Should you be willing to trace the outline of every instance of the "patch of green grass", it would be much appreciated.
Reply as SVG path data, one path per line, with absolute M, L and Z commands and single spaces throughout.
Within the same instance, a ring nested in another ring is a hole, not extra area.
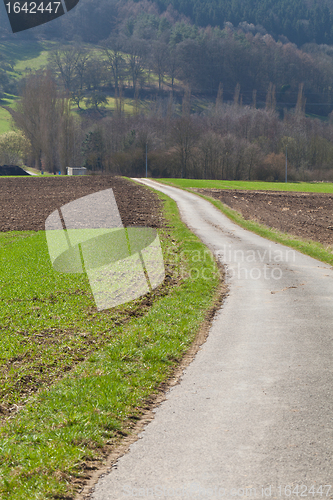
M 168 226 L 159 232 L 166 268 L 166 279 L 163 285 L 147 296 L 114 309 L 97 312 L 86 276 L 59 274 L 52 270 L 47 251 L 44 232 L 11 233 L 0 235 L 0 257 L 3 264 L 0 269 L 2 343 L 0 369 L 0 383 L 3 406 L 24 405 L 23 409 L 6 421 L 0 429 L 0 497 L 9 500 L 33 500 L 59 497 L 72 491 L 71 480 L 84 474 L 84 465 L 87 460 L 100 458 L 105 444 L 114 442 L 119 434 L 129 428 L 129 422 L 140 415 L 140 407 L 150 395 L 157 391 L 160 383 L 168 378 L 193 341 L 208 310 L 216 300 L 219 281 L 217 266 L 205 247 L 180 220 L 175 202 L 160 193 Z M 24 388 L 34 390 L 39 389 L 38 393 L 24 392 Z
M 136 104 L 135 99 L 126 98 L 122 98 L 123 111 L 126 113 L 131 115 L 135 113 L 136 111 L 136 107 L 137 105 L 137 110 L 138 112 L 142 112 L 146 108 L 150 101 L 145 101 L 138 99 L 138 101 Z M 116 99 L 113 97 L 108 97 L 108 104 L 107 109 L 116 110 Z
M 295 183 L 267 182 L 241 181 L 204 180 L 202 179 L 157 179 L 157 180 L 169 185 L 182 188 L 197 188 L 220 189 L 255 190 L 289 191 L 306 192 L 333 193 L 333 183 L 307 183 L 303 182 Z
M 136 104 L 135 99 L 126 98 L 122 98 L 122 112 L 128 115 L 132 115 L 137 112 L 141 113 L 148 109 L 151 101 L 147 100 L 140 100 L 139 98 Z M 108 111 L 116 111 L 117 107 L 116 102 L 116 97 L 107 97 L 107 104 L 100 107 L 101 111 L 107 110 Z M 76 105 L 72 104 L 71 108 L 72 112 L 80 116 L 80 111 Z M 84 100 L 84 98 L 80 104 L 80 108 L 84 111 L 88 109 Z
M 21 175 L 13 176 L 14 175 L 6 176 L 0 176 L 0 182 L 1 184 L 1 179 L 8 178 L 18 178 L 22 179 L 23 178 L 28 179 L 32 177 L 38 177 L 43 176 L 47 177 L 50 176 L 60 178 L 60 176 L 54 176 L 54 174 L 46 172 L 45 171 L 43 175 L 40 171 L 37 175 L 29 176 L 19 176 Z M 23 169 L 29 171 L 25 166 L 22 166 Z
M 6 41 L 0 43 L 0 48 L 2 56 L 8 61 L 14 61 L 29 60 L 38 57 L 45 47 L 45 42 L 31 41 L 24 40 L 24 42 L 20 41 Z
M 22 74 L 23 74 L 30 71 L 35 71 L 39 69 L 43 68 L 47 66 L 48 62 L 49 51 L 47 50 L 42 50 L 38 55 L 38 56 L 27 59 L 25 59 L 21 60 L 16 63 L 14 68 L 17 73 Z
M 50 176 L 58 178 L 61 178 L 61 176 L 57 175 L 56 176 L 52 173 L 47 172 L 43 171 L 43 175 L 41 171 L 35 168 L 27 167 L 23 165 L 22 168 L 33 175 L 33 177 L 41 176 L 44 177 Z M 30 176 L 29 178 L 31 178 Z
M 11 116 L 9 112 L 3 108 L 1 106 L 0 108 L 0 134 L 2 134 L 10 131 L 13 129 L 12 124 Z
M 305 113 L 305 116 L 311 118 L 320 120 L 324 122 L 328 122 L 329 121 L 329 117 L 327 116 L 318 115 L 313 113 L 307 113 L 309 112 Z
M 2 56 L 4 57 L 6 61 L 13 65 L 13 71 L 12 75 L 18 77 L 27 71 L 40 69 L 42 67 L 47 65 L 48 53 L 54 44 L 54 42 L 42 41 L 19 41 L 13 42 L 7 41 L 0 43 L 0 48 Z
M 5 109 L 1 106 L 0 107 L 0 134 L 2 134 L 10 131 L 14 129 L 13 122 L 10 113 Z M 9 106 L 13 103 L 8 99 L 6 99 L 1 101 L 2 106 L 3 105 Z
M 15 130 L 15 126 L 11 117 L 10 112 L 5 109 L 1 106 L 7 106 L 13 108 L 15 107 L 17 98 L 16 96 L 9 94 L 4 94 L 4 97 L 1 99 L 0 104 L 0 134 L 2 134 L 12 130 Z

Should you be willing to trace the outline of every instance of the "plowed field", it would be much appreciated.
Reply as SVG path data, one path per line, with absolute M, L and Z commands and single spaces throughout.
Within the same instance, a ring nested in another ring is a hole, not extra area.
M 333 245 L 333 194 L 288 192 L 260 191 L 223 190 L 215 189 L 192 189 L 192 190 L 219 200 L 233 209 L 241 213 L 245 219 L 256 221 L 269 227 L 287 233 L 306 239 L 317 241 L 325 245 Z
M 60 177 L 0 178 L 0 231 L 45 230 L 45 221 L 49 214 L 63 205 L 86 195 L 112 187 L 124 226 L 138 225 L 157 228 L 163 226 L 162 219 L 161 204 L 156 196 L 146 188 L 119 177 L 103 176 L 92 176 Z

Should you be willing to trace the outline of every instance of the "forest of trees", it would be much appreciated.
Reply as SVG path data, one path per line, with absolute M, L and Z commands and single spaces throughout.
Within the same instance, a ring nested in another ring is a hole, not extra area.
M 117 90 L 120 82 L 124 89 L 143 90 L 151 89 L 151 73 L 158 74 L 158 86 L 160 91 L 164 88 L 163 81 L 167 75 L 172 87 L 177 80 L 191 87 L 193 93 L 210 99 L 215 97 L 219 87 L 223 87 L 224 100 L 232 101 L 236 85 L 240 85 L 240 98 L 244 104 L 251 104 L 255 93 L 258 107 L 265 104 L 267 89 L 271 83 L 275 88 L 276 105 L 281 117 L 284 109 L 296 106 L 299 84 L 303 84 L 306 101 L 306 112 L 317 115 L 326 116 L 333 110 L 333 51 L 330 46 L 307 43 L 301 49 L 283 37 L 279 40 L 266 33 L 263 28 L 244 21 L 236 28 L 229 22 L 222 28 L 198 28 L 170 5 L 164 10 L 156 4 L 147 0 L 119 2 L 114 0 L 102 0 L 97 4 L 88 0 L 82 0 L 71 14 L 35 29 L 15 35 L 18 40 L 26 38 L 57 39 L 81 46 L 83 40 L 104 50 L 104 57 L 99 55 L 101 51 L 91 51 L 90 57 L 82 56 L 75 69 L 76 78 L 70 70 L 69 76 L 60 75 L 69 91 L 68 77 L 75 86 L 70 91 L 78 91 L 78 104 L 84 87 L 89 90 L 93 98 L 102 98 L 102 93 Z M 18 93 L 17 83 L 10 73 L 9 61 L 0 60 L 0 92 Z M 260 3 L 263 12 L 267 12 L 264 1 Z M 52 69 L 56 69 L 57 63 L 55 55 Z M 203 1 L 194 5 L 206 5 Z M 117 64 L 116 74 L 112 67 Z M 58 74 L 62 70 L 58 65 Z M 180 0 L 178 7 L 183 7 Z
M 286 113 L 282 121 L 274 109 L 274 97 L 272 88 L 268 90 L 266 107 L 262 109 L 240 104 L 236 88 L 234 103 L 223 103 L 221 91 L 217 96 L 216 101 L 202 113 L 191 113 L 191 94 L 189 90 L 185 93 L 181 108 L 174 102 L 171 93 L 168 99 L 161 98 L 152 103 L 149 111 L 143 114 L 138 111 L 130 115 L 124 113 L 123 98 L 119 94 L 116 111 L 97 120 L 95 116 L 82 120 L 70 113 L 70 102 L 68 98 L 60 95 L 51 71 L 35 73 L 27 78 L 20 103 L 11 112 L 16 125 L 29 141 L 31 148 L 21 148 L 21 158 L 27 164 L 52 172 L 65 171 L 67 166 L 84 165 L 91 171 L 132 176 L 144 176 L 146 146 L 148 153 L 148 173 L 155 177 L 162 176 L 222 179 L 284 180 L 285 151 L 288 150 L 289 180 L 333 180 L 333 120 L 326 122 L 305 117 L 302 87 L 299 91 L 296 109 Z
M 253 0 L 157 0 L 154 4 L 156 12 L 160 14 L 171 10 L 176 11 L 198 26 L 204 27 L 208 26 L 224 28 L 225 23 L 232 23 L 235 27 L 242 23 L 249 24 L 272 35 L 276 40 L 280 37 L 285 38 L 301 47 L 304 43 L 333 44 L 333 0 L 327 0 Z M 85 0 L 80 0 L 79 5 L 72 11 L 70 16 L 64 16 L 53 22 L 18 36 L 23 37 L 45 36 L 49 38 L 70 38 L 79 35 L 83 40 L 97 42 L 108 37 L 118 22 L 118 18 L 131 9 L 132 0 Z M 0 36 L 4 36 L 10 32 L 4 7 L 0 12 Z M 138 4 L 143 0 L 137 0 Z
M 14 109 L 7 108 L 20 132 L 0 139 L 0 158 L 15 157 L 32 166 L 52 172 L 65 171 L 67 166 L 84 165 L 90 170 L 126 175 L 144 175 L 145 153 L 147 145 L 149 173 L 155 176 L 168 176 L 281 180 L 283 176 L 286 148 L 288 152 L 290 179 L 333 179 L 333 46 L 308 43 L 299 48 L 286 38 L 269 35 L 262 26 L 243 21 L 237 28 L 229 21 L 222 27 L 198 27 L 190 21 L 199 5 L 206 5 L 206 14 L 213 13 L 206 2 L 187 2 L 190 12 L 181 1 L 172 5 L 145 0 L 120 2 L 113 0 L 102 0 L 97 4 L 89 0 L 82 0 L 72 14 L 25 33 L 18 34 L 17 39 L 60 39 L 49 54 L 46 67 L 17 81 L 10 72 L 13 62 L 0 57 L 0 91 L 20 94 L 21 98 Z M 125 113 L 125 96 L 133 101 L 133 114 Z M 253 8 L 261 6 L 266 14 L 269 9 L 264 1 L 253 3 Z M 111 96 L 116 106 L 113 111 L 105 107 Z M 308 2 L 308 10 L 319 8 L 319 4 Z M 230 4 L 216 1 L 213 8 Z M 146 104 L 144 113 L 139 102 L 143 99 Z M 237 2 L 232 2 L 232 8 L 236 10 Z M 317 115 L 326 121 L 313 118 Z
M 290 42 L 300 45 L 311 42 L 319 44 L 333 44 L 333 15 L 332 11 L 333 3 L 330 1 L 314 0 L 307 2 L 303 0 L 199 0 L 156 0 L 161 9 L 166 9 L 170 4 L 179 12 L 186 15 L 196 24 L 200 26 L 216 26 L 223 27 L 225 23 L 229 22 L 236 26 L 242 23 L 263 27 L 267 32 L 276 38 L 280 36 L 287 37 Z
M 222 86 L 224 101 L 232 101 L 236 86 L 240 86 L 239 99 L 245 104 L 252 104 L 255 97 L 257 107 L 265 106 L 267 90 L 271 84 L 274 88 L 277 109 L 282 117 L 285 108 L 290 109 L 296 106 L 299 84 L 303 85 L 307 113 L 326 116 L 333 110 L 333 50 L 328 46 L 309 44 L 302 50 L 290 43 L 276 42 L 271 36 L 244 30 L 234 30 L 227 26 L 224 30 L 207 28 L 200 29 L 183 21 L 177 21 L 177 17 L 159 15 L 145 11 L 147 4 L 143 1 L 144 5 L 132 3 L 132 15 L 119 24 L 117 32 L 90 49 L 82 47 L 80 41 L 72 42 L 67 48 L 57 44 L 48 63 L 61 85 L 75 96 L 79 108 L 80 100 L 88 96 L 103 103 L 103 95 L 112 95 L 121 88 L 125 91 L 131 90 L 132 97 L 138 92 L 143 96 L 150 95 L 158 90 L 160 95 L 165 91 L 183 91 L 183 86 L 189 86 L 195 95 L 213 100 Z M 11 89 L 16 82 L 3 80 L 3 89 Z M 1 64 L 0 60 L 0 85 L 1 81 Z M 153 77 L 158 79 L 158 87 Z
M 250 5 L 264 16 L 278 7 L 282 3 L 265 0 L 258 2 L 202 1 L 174 0 L 174 5 L 179 11 L 172 7 L 172 0 L 153 2 L 146 0 L 135 1 L 102 0 L 97 3 L 91 0 L 81 0 L 78 6 L 69 14 L 37 28 L 11 36 L 11 40 L 41 39 L 60 40 L 82 45 L 81 41 L 104 46 L 107 39 L 110 50 L 131 54 L 132 80 L 142 87 L 146 86 L 144 67 L 150 71 L 158 72 L 160 88 L 165 73 L 191 86 L 193 92 L 210 97 L 216 95 L 217 90 L 222 84 L 225 100 L 232 100 L 236 84 L 241 86 L 240 93 L 243 102 L 249 104 L 255 90 L 258 105 L 264 102 L 267 89 L 270 83 L 274 84 L 278 109 L 282 112 L 284 107 L 295 106 L 299 84 L 303 82 L 307 113 L 327 116 L 332 110 L 333 51 L 329 45 L 312 43 L 317 37 L 308 37 L 305 41 L 309 42 L 300 49 L 285 37 L 270 36 L 261 25 L 251 24 Z M 226 23 L 218 22 L 223 28 L 201 28 L 191 23 L 186 14 L 194 19 L 194 11 L 200 7 L 206 15 L 220 8 L 226 9 Z M 5 61 L 0 55 L 0 92 L 17 93 L 17 83 L 10 73 L 12 61 Z M 302 1 L 303 9 L 317 9 L 316 17 L 311 15 L 311 22 L 318 18 L 333 26 L 327 4 L 306 3 Z M 289 14 L 284 17 L 281 12 L 272 17 L 290 22 L 296 19 L 296 2 L 285 2 L 285 7 Z M 1 16 L 7 15 L 0 9 L 0 36 L 4 39 L 10 35 L 8 21 Z M 243 8 L 248 13 L 238 25 L 231 11 Z M 103 85 L 104 68 L 96 61 L 96 68 L 100 70 L 99 85 L 95 82 L 95 87 Z M 90 59 L 88 66 L 92 73 L 93 65 Z M 323 36 L 327 30 L 320 28 L 320 32 Z

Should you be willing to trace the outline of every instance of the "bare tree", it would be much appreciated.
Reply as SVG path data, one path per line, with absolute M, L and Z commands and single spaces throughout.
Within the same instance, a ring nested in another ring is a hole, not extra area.
M 221 168 L 222 156 L 222 139 L 220 135 L 215 133 L 212 131 L 208 131 L 202 137 L 199 145 L 201 154 L 202 173 L 204 179 L 215 179 L 219 178 Z
M 179 70 L 179 56 L 177 48 L 177 46 L 172 46 L 174 47 L 169 48 L 169 52 L 167 62 L 168 60 L 168 72 L 171 79 L 171 86 L 172 92 L 174 89 L 174 82 L 176 77 L 177 77 Z
M 70 101 L 67 99 L 60 99 L 60 115 L 58 135 L 58 154 L 60 169 L 64 175 L 66 172 L 66 168 L 81 164 L 81 150 L 82 132 L 80 119 L 71 113 Z
M 138 83 L 143 80 L 144 65 L 146 57 L 146 43 L 142 40 L 131 38 L 127 45 L 127 50 L 129 53 L 129 68 L 130 76 L 132 81 L 133 89 L 135 89 Z
M 78 59 L 77 61 L 75 71 L 76 69 L 76 77 L 74 83 L 74 87 L 79 89 L 82 93 L 83 90 L 87 68 L 87 66 L 91 58 L 91 53 L 88 51 L 82 51 L 81 55 Z
M 215 105 L 215 112 L 218 113 L 220 112 L 223 102 L 223 86 L 220 81 Z
M 71 101 L 75 104 L 76 104 L 79 110 L 81 110 L 80 104 L 84 98 L 85 97 L 85 93 L 82 90 L 78 89 L 78 90 L 71 92 L 70 97 Z
M 255 167 L 256 167 L 260 164 L 262 159 L 262 155 L 259 147 L 255 144 L 249 144 L 246 148 L 244 153 L 245 161 L 245 165 L 247 168 L 247 176 L 248 180 L 252 180 L 253 178 L 253 174 Z
M 103 49 L 107 59 L 107 64 L 110 72 L 111 72 L 114 84 L 115 89 L 119 92 L 119 84 L 124 78 L 124 74 L 126 65 L 123 53 L 123 40 L 119 37 L 110 37 L 104 44 Z
M 235 88 L 234 97 L 234 105 L 237 106 L 239 105 L 240 93 L 240 85 L 238 82 Z
M 276 109 L 276 86 L 271 83 L 270 82 L 268 89 L 266 97 L 266 111 L 269 111 L 274 112 Z
M 94 90 L 101 86 L 102 82 L 107 81 L 107 74 L 105 62 L 101 59 L 96 58 L 94 59 L 89 59 L 87 62 L 84 77 L 84 83 L 87 89 L 89 90 L 93 89 Z
M 198 138 L 198 130 L 191 116 L 183 116 L 176 119 L 171 128 L 171 139 L 179 162 L 181 178 L 187 178 L 189 163 L 193 153 L 193 150 Z
M 235 138 L 229 134 L 223 138 L 222 143 L 222 152 L 221 150 L 222 155 L 221 168 L 221 179 L 232 179 L 233 173 L 233 156 L 235 144 Z
M 168 48 L 167 44 L 162 42 L 157 41 L 154 43 L 152 56 L 153 64 L 153 68 L 158 76 L 158 80 L 159 92 L 163 83 L 165 74 L 168 66 Z
M 304 83 L 300 83 L 302 84 L 299 84 L 299 89 L 298 94 L 296 107 L 295 112 L 297 116 L 304 116 L 305 113 L 306 99 L 304 96 Z
M 82 83 L 83 74 L 84 74 L 86 64 L 89 58 L 89 56 L 85 50 L 79 47 L 74 46 L 62 47 L 52 51 L 49 58 L 49 66 L 59 76 L 64 87 L 67 91 L 71 91 L 74 85 L 74 81 L 78 76 Z
M 18 129 L 20 129 L 30 141 L 32 148 L 32 153 L 36 167 L 41 169 L 41 160 L 43 145 L 43 137 L 42 130 L 45 125 L 45 111 L 43 114 L 41 109 L 43 104 L 48 108 L 50 103 L 47 105 L 47 101 L 51 101 L 51 107 L 53 104 L 53 97 L 56 92 L 55 84 L 51 77 L 50 73 L 45 74 L 40 72 L 29 76 L 26 80 L 22 93 L 22 97 L 15 109 L 9 110 Z
M 69 141 L 71 124 L 70 109 L 68 100 L 63 96 L 58 95 L 56 84 L 49 71 L 46 72 L 40 71 L 31 75 L 27 78 L 22 92 L 22 96 L 15 110 L 10 110 L 13 119 L 17 128 L 21 130 L 30 141 L 32 149 L 32 154 L 35 165 L 39 169 L 43 168 L 50 172 L 56 172 L 60 165 L 64 171 L 65 166 L 60 158 L 62 155 L 61 137 L 67 137 L 68 149 L 69 151 L 73 144 Z M 67 161 L 68 155 L 66 152 L 65 161 Z

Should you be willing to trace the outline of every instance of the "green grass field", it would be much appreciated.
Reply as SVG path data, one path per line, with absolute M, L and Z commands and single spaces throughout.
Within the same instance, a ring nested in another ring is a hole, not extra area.
M 15 129 L 10 113 L 5 109 L 1 106 L 7 106 L 13 108 L 14 108 L 17 98 L 16 96 L 8 94 L 5 94 L 5 95 L 1 101 L 0 112 L 0 134 L 2 134 Z
M 4 108 L 0 107 L 0 134 L 2 134 L 11 131 L 9 130 L 13 130 L 11 117 L 10 113 L 6 110 Z
M 138 99 L 137 104 L 134 99 L 128 98 L 122 98 L 122 112 L 128 115 L 132 115 L 136 112 L 142 112 L 148 109 L 151 101 L 142 100 Z M 107 104 L 99 107 L 103 110 L 115 111 L 117 107 L 116 101 L 116 97 L 107 97 Z M 71 109 L 73 113 L 79 114 L 78 107 L 74 104 L 72 104 Z M 86 104 L 84 100 L 80 103 L 80 108 L 85 111 L 87 108 Z
M 250 181 L 231 181 L 213 180 L 191 179 L 157 179 L 157 180 L 170 185 L 183 188 L 197 188 L 220 189 L 254 190 L 290 191 L 305 192 L 333 193 L 333 183 L 307 183 L 303 182 L 295 183 L 268 182 Z
M 14 64 L 14 72 L 24 71 L 26 68 L 37 69 L 43 65 L 46 60 L 43 55 L 51 48 L 54 42 L 36 41 L 29 41 L 25 40 L 23 44 L 21 41 L 8 41 L 0 43 L 0 47 L 1 53 L 5 60 Z M 39 64 L 33 63 L 41 58 Z
M 0 234 L 0 285 L 1 289 L 0 312 L 1 322 L 0 388 L 2 418 L 7 408 L 12 410 L 10 419 L 2 422 L 0 429 L 0 497 L 9 500 L 38 500 L 50 498 L 65 498 L 73 488 L 73 479 L 83 476 L 86 463 L 90 460 L 100 458 L 104 446 L 118 441 L 120 436 L 128 431 L 130 423 L 138 419 L 147 398 L 158 390 L 159 385 L 168 378 L 194 339 L 206 314 L 220 295 L 218 269 L 203 244 L 181 223 L 175 203 L 161 194 L 169 227 L 159 231 L 168 278 L 152 295 L 113 309 L 97 312 L 86 275 L 57 274 L 51 267 L 44 232 L 13 232 Z M 169 280 L 175 280 L 172 287 Z

